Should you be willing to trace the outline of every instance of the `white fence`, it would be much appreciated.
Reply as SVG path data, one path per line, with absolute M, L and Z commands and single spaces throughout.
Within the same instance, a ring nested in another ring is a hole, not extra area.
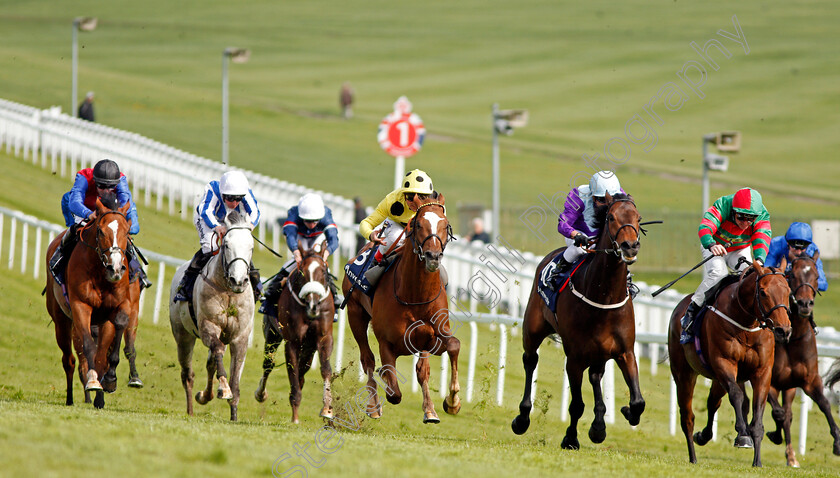
M 46 267 L 41 261 L 45 254 L 46 246 L 65 228 L 0 206 L 0 264 L 6 249 L 8 269 L 13 270 L 18 267 L 21 274 L 30 273 L 37 280 Z M 508 333 L 513 333 L 521 329 L 522 319 L 517 316 L 476 312 L 481 298 L 471 293 L 468 297 L 469 310 L 453 311 L 450 315 L 454 329 L 468 324 L 470 332 L 465 398 L 468 403 L 473 401 L 476 380 L 475 376 L 479 338 L 479 322 L 498 328 L 498 358 L 495 402 L 501 406 L 503 402 L 507 361 Z M 667 343 L 667 320 L 679 294 L 675 292 L 670 294 L 669 302 L 656 301 L 647 296 L 652 289 L 644 286 L 644 292 L 633 301 L 637 320 L 637 341 L 635 345 L 637 357 L 650 357 L 650 374 L 656 376 L 662 347 Z M 153 324 L 158 324 L 166 288 L 166 267 L 177 267 L 185 261 L 150 251 L 145 251 L 154 285 L 151 290 L 141 296 L 141 314 L 145 297 L 154 290 Z M 828 329 L 819 335 L 820 370 L 825 371 L 830 364 L 831 357 L 840 357 L 840 334 Z M 615 423 L 615 381 L 614 362 L 609 362 L 605 371 L 603 388 L 607 413 L 604 419 L 609 423 Z M 347 335 L 346 316 L 343 310 L 339 313 L 334 361 L 336 371 L 341 369 Z M 807 432 L 807 413 L 812 408 L 810 399 L 802 394 L 799 453 L 805 455 Z M 670 431 L 673 436 L 676 432 L 677 409 L 675 384 L 671 381 Z M 445 355 L 441 357 L 440 389 L 442 397 L 448 391 L 448 360 Z M 561 416 L 563 420 L 568 420 L 569 395 L 568 378 L 564 372 Z M 29 252 L 31 229 L 34 236 L 34 251 Z M 537 370 L 534 375 L 533 397 L 536 392 Z M 8 241 L 4 243 L 6 223 L 9 228 Z M 334 268 L 339 268 L 338 255 L 334 255 Z M 418 392 L 416 381 L 412 381 L 412 391 Z M 484 262 L 470 264 L 477 269 Z

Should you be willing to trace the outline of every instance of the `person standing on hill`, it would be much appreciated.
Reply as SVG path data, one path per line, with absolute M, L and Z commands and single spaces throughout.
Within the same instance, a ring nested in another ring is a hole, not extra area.
M 78 117 L 81 119 L 86 120 L 91 122 L 95 122 L 94 109 L 93 105 L 94 93 L 91 91 L 86 94 L 84 101 L 79 105 L 78 112 Z

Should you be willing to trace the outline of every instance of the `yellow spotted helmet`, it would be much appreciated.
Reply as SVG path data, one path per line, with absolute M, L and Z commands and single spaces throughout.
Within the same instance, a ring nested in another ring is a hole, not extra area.
M 421 194 L 432 194 L 434 190 L 432 181 L 428 174 L 421 170 L 416 169 L 407 173 L 402 184 L 402 193 L 411 192 Z

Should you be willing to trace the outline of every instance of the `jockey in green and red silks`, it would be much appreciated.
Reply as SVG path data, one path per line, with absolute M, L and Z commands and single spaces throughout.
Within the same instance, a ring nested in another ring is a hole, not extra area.
M 739 271 L 751 264 L 753 259 L 763 264 L 768 252 L 772 233 L 769 214 L 763 205 L 761 195 L 751 188 L 744 188 L 731 195 L 721 197 L 705 212 L 698 231 L 704 260 L 715 255 L 704 264 L 703 279 L 694 294 L 682 322 L 683 330 L 680 337 L 680 343 L 688 343 L 693 337 L 692 325 L 705 300 L 706 293 L 729 273 L 728 269 Z M 740 261 L 741 258 L 747 259 L 746 263 Z

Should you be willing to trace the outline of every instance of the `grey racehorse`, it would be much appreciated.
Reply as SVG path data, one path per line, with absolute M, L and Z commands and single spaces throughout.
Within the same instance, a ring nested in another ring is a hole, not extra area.
M 196 322 L 190 316 L 188 303 L 172 301 L 188 263 L 184 263 L 177 271 L 172 280 L 170 300 L 170 323 L 178 348 L 178 359 L 181 366 L 181 378 L 186 394 L 188 415 L 193 415 L 192 392 L 194 374 L 191 365 L 195 341 L 198 337 L 209 350 L 206 366 L 208 374 L 207 387 L 196 394 L 195 398 L 198 403 L 205 404 L 213 398 L 212 391 L 215 373 L 219 382 L 217 398 L 229 400 L 232 421 L 236 421 L 239 398 L 239 384 L 251 332 L 253 328 L 254 296 L 249 280 L 249 267 L 254 245 L 251 226 L 237 211 L 232 211 L 225 219 L 226 233 L 222 238 L 219 253 L 212 257 L 202 271 L 194 286 L 192 303 L 195 312 Z M 231 377 L 229 383 L 224 367 L 223 358 L 226 345 L 230 346 L 231 359 L 230 364 Z

